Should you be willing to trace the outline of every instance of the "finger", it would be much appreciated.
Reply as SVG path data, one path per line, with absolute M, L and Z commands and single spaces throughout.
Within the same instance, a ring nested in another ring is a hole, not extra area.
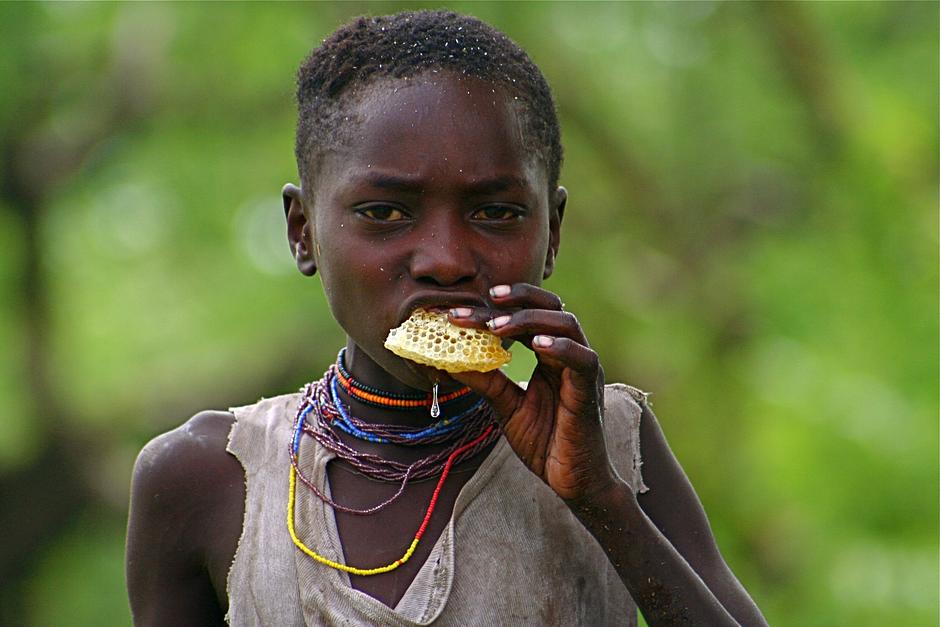
M 566 337 L 580 344 L 587 346 L 588 342 L 586 337 L 576 316 L 572 312 L 528 309 L 508 313 L 501 313 L 487 322 L 487 328 L 495 334 L 501 337 L 507 337 L 545 335 L 553 337 Z
M 490 288 L 489 295 L 494 306 L 501 308 L 521 308 L 544 309 L 559 311 L 563 309 L 564 305 L 560 297 L 552 292 L 527 283 L 518 283 L 511 285 L 497 285 Z
M 505 314 L 507 312 L 487 307 L 479 307 L 461 306 L 449 309 L 449 320 L 458 326 L 472 328 L 487 329 L 487 323 L 495 317 Z
M 469 387 L 484 398 L 491 404 L 503 423 L 509 419 L 518 409 L 525 395 L 525 391 L 500 370 L 495 370 L 488 372 L 473 372 L 451 373 L 451 378 Z
M 531 343 L 532 350 L 538 355 L 540 361 L 550 368 L 567 369 L 571 378 L 571 382 L 580 393 L 584 395 L 580 400 L 585 403 L 595 399 L 600 385 L 600 365 L 597 353 L 588 347 L 569 338 L 563 337 L 555 337 L 541 334 L 535 336 Z

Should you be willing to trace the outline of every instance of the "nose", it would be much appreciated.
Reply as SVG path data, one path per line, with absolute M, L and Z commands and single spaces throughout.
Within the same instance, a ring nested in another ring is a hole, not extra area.
M 410 270 L 412 277 L 417 281 L 443 287 L 462 285 L 473 280 L 478 272 L 478 264 L 471 248 L 470 236 L 460 227 L 459 218 L 449 216 L 444 219 L 429 220 L 421 230 L 411 257 Z

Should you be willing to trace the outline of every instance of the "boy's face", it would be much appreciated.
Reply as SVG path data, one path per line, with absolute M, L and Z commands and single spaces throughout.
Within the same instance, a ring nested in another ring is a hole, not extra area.
M 303 191 L 310 205 L 297 216 L 301 195 L 295 192 L 288 218 L 291 243 L 300 268 L 309 274 L 315 262 L 333 314 L 355 345 L 385 370 L 412 387 L 429 388 L 428 371 L 398 357 L 382 346 L 389 330 L 405 320 L 415 308 L 486 304 L 489 287 L 520 282 L 539 284 L 551 271 L 558 244 L 560 216 L 566 199 L 564 189 L 549 191 L 546 170 L 539 160 L 524 149 L 522 120 L 507 96 L 491 83 L 448 73 L 431 73 L 409 80 L 387 80 L 368 87 L 350 111 L 349 138 L 342 147 L 321 157 L 313 189 Z

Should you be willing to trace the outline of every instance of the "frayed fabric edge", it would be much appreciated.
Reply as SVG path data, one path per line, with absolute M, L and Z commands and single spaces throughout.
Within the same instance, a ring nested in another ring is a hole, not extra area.
M 642 419 L 642 412 L 651 406 L 650 398 L 651 394 L 633 386 L 629 385 L 625 385 L 628 392 L 638 406 L 639 411 L 636 415 L 635 434 L 633 441 L 633 451 L 634 491 L 638 494 L 648 493 L 649 489 L 643 480 L 642 469 L 643 462 L 641 451 L 640 426 Z
M 242 547 L 242 543 L 248 527 L 246 523 L 249 514 L 248 505 L 248 473 L 244 462 L 232 448 L 232 443 L 238 424 L 238 408 L 229 408 L 229 410 L 235 418 L 229 432 L 226 445 L 226 452 L 232 455 L 239 463 L 242 468 L 244 476 L 245 492 L 245 501 L 243 505 L 244 511 L 241 530 L 231 564 L 229 566 L 226 576 L 226 596 L 228 600 L 228 605 L 224 619 L 226 625 L 232 625 L 232 587 L 232 572 Z

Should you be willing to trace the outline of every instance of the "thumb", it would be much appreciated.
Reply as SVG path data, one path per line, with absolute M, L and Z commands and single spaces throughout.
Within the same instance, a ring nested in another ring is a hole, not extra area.
M 499 370 L 495 370 L 488 372 L 473 372 L 451 373 L 450 376 L 455 380 L 469 387 L 489 402 L 500 417 L 501 422 L 505 422 L 517 411 L 525 395 L 525 390 L 509 378 L 506 374 Z

